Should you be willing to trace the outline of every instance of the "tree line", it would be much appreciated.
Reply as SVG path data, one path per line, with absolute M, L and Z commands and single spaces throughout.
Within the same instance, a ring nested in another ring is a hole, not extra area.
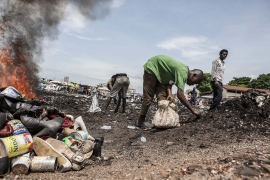
M 249 77 L 233 77 L 233 80 L 229 81 L 228 85 L 244 87 L 248 88 L 265 89 L 269 89 L 270 91 L 270 73 L 266 74 L 260 74 L 257 78 L 253 79 Z M 197 89 L 201 92 L 205 92 L 212 91 L 211 85 L 210 82 L 211 78 L 211 74 L 209 73 L 204 73 L 204 79 L 202 83 L 196 86 Z

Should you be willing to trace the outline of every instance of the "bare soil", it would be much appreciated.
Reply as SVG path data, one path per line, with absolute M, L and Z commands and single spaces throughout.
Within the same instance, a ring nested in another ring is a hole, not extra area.
M 204 116 L 200 119 L 194 120 L 194 116 L 190 114 L 188 110 L 179 105 L 180 109 L 179 114 L 181 118 L 181 127 L 170 129 L 128 129 L 127 126 L 134 124 L 139 115 L 140 104 L 133 103 L 129 103 L 127 107 L 127 113 L 114 113 L 115 106 L 112 101 L 110 107 L 110 111 L 108 115 L 100 113 L 91 114 L 87 111 L 91 104 L 91 98 L 87 98 L 79 95 L 47 94 L 47 100 L 54 106 L 65 113 L 73 115 L 75 117 L 82 116 L 90 134 L 94 137 L 99 137 L 103 136 L 105 140 L 102 149 L 102 159 L 92 158 L 87 160 L 85 169 L 78 171 L 72 171 L 64 173 L 50 173 L 46 172 L 42 173 L 29 173 L 26 175 L 16 176 L 12 173 L 5 178 L 8 179 L 116 179 L 270 179 L 270 146 L 269 142 L 270 124 L 270 99 L 266 99 L 263 106 L 258 108 L 255 97 L 261 94 L 258 92 L 251 91 L 239 98 L 228 102 L 224 104 L 217 110 L 213 112 L 204 112 Z M 148 113 L 147 120 L 151 121 L 157 108 L 156 104 L 153 103 Z M 99 129 L 104 125 L 111 126 L 110 130 Z M 100 106 L 102 108 L 104 101 L 99 99 Z M 145 137 L 146 142 L 141 142 L 141 137 Z

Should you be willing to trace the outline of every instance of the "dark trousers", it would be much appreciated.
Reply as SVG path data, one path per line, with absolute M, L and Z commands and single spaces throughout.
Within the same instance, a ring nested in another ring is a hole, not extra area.
M 192 105 L 196 105 L 197 99 L 193 97 L 190 99 L 190 104 Z
M 149 108 L 152 102 L 155 95 L 156 95 L 158 101 L 166 99 L 168 95 L 167 92 L 166 85 L 160 84 L 157 79 L 155 75 L 150 74 L 145 71 L 144 70 L 143 83 L 143 100 L 140 112 L 140 115 L 146 115 Z
M 210 110 L 214 109 L 218 106 L 219 106 L 222 99 L 223 85 L 221 82 L 218 82 L 218 87 L 215 86 L 215 81 L 211 81 L 211 85 L 213 90 L 213 101 L 210 107 Z

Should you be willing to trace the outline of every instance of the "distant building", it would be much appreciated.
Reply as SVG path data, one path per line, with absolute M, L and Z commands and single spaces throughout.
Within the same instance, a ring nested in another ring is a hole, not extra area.
M 65 81 L 68 85 L 69 81 L 69 77 L 64 77 L 64 83 Z
M 130 88 L 128 88 L 128 93 L 132 94 L 136 94 L 136 89 Z
M 239 87 L 239 86 L 224 85 L 223 88 L 223 98 L 227 99 L 231 99 L 236 97 L 240 97 L 243 93 L 252 88 Z M 262 89 L 255 89 L 257 90 L 265 93 L 270 94 L 270 90 Z
M 252 88 L 247 88 L 238 86 L 224 85 L 223 86 L 223 99 L 232 99 L 238 97 L 239 97 L 245 92 L 250 89 Z M 212 91 L 208 91 L 208 92 L 201 93 L 201 98 L 210 99 L 214 98 L 213 97 L 212 93 L 213 93 Z M 270 94 L 270 90 L 262 89 L 255 89 L 257 90 L 265 93 Z

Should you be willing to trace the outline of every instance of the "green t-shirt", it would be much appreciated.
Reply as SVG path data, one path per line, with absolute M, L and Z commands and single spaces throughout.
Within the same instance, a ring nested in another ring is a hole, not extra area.
M 183 90 L 184 90 L 185 84 L 187 79 L 189 67 L 172 58 L 164 55 L 159 55 L 151 58 L 144 65 L 144 70 L 150 74 L 152 74 L 156 76 L 158 80 L 161 84 L 170 85 L 173 83 L 179 88 Z

